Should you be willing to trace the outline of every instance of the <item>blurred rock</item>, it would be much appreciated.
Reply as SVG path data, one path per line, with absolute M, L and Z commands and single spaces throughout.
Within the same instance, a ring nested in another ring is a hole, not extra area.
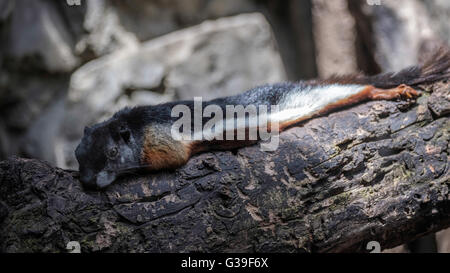
M 64 116 L 65 97 L 60 95 L 58 99 L 57 99 L 39 115 L 37 119 L 28 130 L 21 144 L 24 153 L 32 157 L 38 157 L 49 162 L 56 162 L 54 144 L 56 141 L 56 137 L 60 128 L 61 122 Z
M 256 11 L 256 5 L 254 1 L 250 0 L 192 0 L 188 1 L 184 0 L 158 0 L 154 1 L 134 0 L 128 0 L 126 1 L 111 1 L 112 6 L 116 8 L 121 24 L 128 31 L 135 34 L 141 41 L 145 41 L 179 29 L 194 25 L 207 19 L 213 19 L 226 16 L 234 15 L 245 12 Z
M 436 233 L 436 239 L 438 251 L 440 253 L 450 253 L 450 229 L 446 229 Z
M 317 57 L 316 57 L 318 73 L 320 77 L 325 78 L 337 73 L 342 74 L 356 73 L 358 69 L 357 64 L 355 43 L 356 37 L 355 21 L 348 8 L 346 0 L 326 1 L 328 0 L 313 0 L 313 21 L 314 37 L 316 44 Z
M 274 33 L 286 68 L 288 76 L 291 81 L 297 81 L 301 79 L 306 79 L 317 78 L 316 52 L 313 35 L 313 24 L 312 5 L 311 0 L 290 0 L 286 1 L 268 0 L 264 0 L 268 2 L 267 16 L 274 30 Z
M 314 29 L 318 69 L 320 77 L 326 77 L 336 72 L 343 74 L 361 71 L 373 74 L 383 71 L 397 71 L 408 66 L 414 65 L 421 61 L 425 55 L 444 43 L 450 41 L 450 26 L 447 21 L 450 13 L 450 5 L 448 1 L 436 0 L 431 1 L 413 0 L 382 0 L 379 5 L 375 3 L 371 4 L 364 0 L 343 0 L 335 1 L 313 0 L 313 7 Z
M 14 153 L 10 151 L 14 149 L 14 143 L 11 143 L 10 139 L 8 135 L 6 126 L 5 126 L 1 120 L 0 121 L 0 158 L 5 158 L 9 155 Z
M 210 21 L 151 40 L 139 46 L 133 45 L 87 63 L 74 72 L 71 79 L 68 96 L 68 110 L 63 124 L 59 147 L 75 147 L 82 135 L 83 127 L 109 117 L 115 112 L 126 106 L 161 103 L 176 99 L 191 99 L 195 96 L 202 96 L 204 100 L 237 94 L 261 84 L 284 81 L 286 77 L 282 63 L 273 38 L 269 24 L 261 14 L 246 14 Z M 73 149 L 69 149 L 69 153 L 58 159 L 57 164 L 62 167 L 77 167 L 72 165 L 74 161 Z M 55 154 L 65 154 L 58 150 Z
M 8 18 L 12 11 L 14 7 L 14 0 L 0 0 L 0 22 L 5 20 Z
M 138 41 L 134 34 L 125 30 L 120 22 L 117 9 L 113 7 L 109 1 L 101 0 L 94 1 L 86 1 L 86 11 L 83 23 L 83 26 L 87 34 L 82 37 L 76 44 L 76 52 L 81 55 L 83 55 L 87 58 L 92 58 L 104 55 L 126 47 L 137 45 Z
M 59 73 L 70 72 L 85 61 L 114 51 L 131 43 L 138 43 L 135 35 L 124 30 L 120 23 L 116 9 L 108 3 L 102 0 L 94 1 L 87 1 L 81 6 L 70 6 L 64 1 L 52 1 L 38 0 L 34 1 L 18 0 L 12 3 L 8 1 L 0 2 L 1 11 L 0 16 L 0 21 L 7 17 L 11 17 L 6 26 L 2 35 L 5 40 L 4 50 L 9 62 L 14 68 L 37 69 L 53 73 Z
M 362 4 L 362 12 L 361 16 L 365 16 L 365 22 L 370 22 L 373 32 L 369 38 L 364 42 L 372 44 L 374 49 L 372 53 L 381 70 L 386 71 L 395 71 L 416 64 L 421 61 L 426 54 L 434 50 L 439 46 L 446 42 L 450 42 L 450 26 L 448 23 L 448 16 L 450 13 L 450 5 L 448 1 L 434 0 L 430 1 L 414 0 L 383 0 L 380 5 L 374 5 Z
M 256 14 L 252 15 L 242 15 L 227 19 L 222 19 L 212 22 L 206 22 L 195 28 L 191 28 L 191 33 L 186 33 L 186 45 L 179 51 L 190 52 L 180 62 L 169 71 L 166 83 L 167 89 L 174 89 L 178 99 L 191 99 L 196 96 L 202 96 L 204 100 L 237 94 L 257 85 L 285 80 L 286 78 L 281 60 L 271 33 L 270 27 L 262 15 Z
M 432 40 L 436 40 L 438 36 L 433 31 L 431 27 L 431 23 L 423 2 L 416 0 L 390 0 L 382 2 L 382 5 L 373 5 L 368 9 L 372 14 L 376 47 L 375 58 L 384 71 L 396 71 L 405 67 L 417 64 L 421 53 L 420 50 L 426 41 Z
M 46 79 L 45 81 L 37 75 L 27 75 L 26 78 L 16 74 L 12 74 L 8 75 L 5 73 L 8 79 L 7 81 L 8 85 L 4 86 L 0 85 L 0 88 L 4 91 L 3 98 L 0 102 L 0 106 L 2 115 L 2 120 L 4 120 L 5 124 L 9 129 L 17 131 L 23 131 L 30 127 L 35 119 L 50 105 L 52 104 L 56 95 L 67 90 L 67 85 L 68 77 L 61 75 Z
M 428 1 L 423 1 L 425 7 L 429 13 L 429 19 L 431 23 L 431 28 L 438 34 L 441 39 L 450 44 L 450 27 L 449 23 L 450 13 L 450 1 L 446 0 L 430 0 Z
M 74 43 L 70 34 L 65 27 L 64 20 L 54 5 L 49 2 L 40 0 L 33 1 L 21 0 L 17 0 L 14 4 L 14 8 L 11 15 L 11 20 L 6 37 L 5 53 L 9 56 L 15 59 L 21 60 L 25 58 L 34 65 L 41 69 L 44 69 L 51 72 L 66 72 L 71 70 L 77 65 L 78 61 L 77 57 L 73 54 L 72 50 Z
M 66 91 L 67 89 L 68 77 L 61 75 L 56 75 L 45 80 L 41 77 L 37 75 L 30 75 L 22 76 L 14 73 L 8 74 L 4 72 L 2 74 L 5 78 L 6 83 L 0 83 L 0 98 L 0 117 L 1 130 L 0 139 L 0 157 L 5 158 L 9 156 L 18 154 L 30 157 L 34 157 L 44 159 L 54 163 L 48 155 L 52 150 L 51 146 L 46 149 L 39 149 L 42 143 L 48 143 L 52 138 L 44 137 L 39 133 L 44 131 L 51 126 L 60 126 L 54 122 L 59 122 L 58 117 L 64 116 L 59 113 L 59 115 L 46 114 Z M 29 148 L 34 145 L 38 146 L 35 148 Z M 33 139 L 32 144 L 27 142 Z M 50 132 L 56 133 L 54 130 Z

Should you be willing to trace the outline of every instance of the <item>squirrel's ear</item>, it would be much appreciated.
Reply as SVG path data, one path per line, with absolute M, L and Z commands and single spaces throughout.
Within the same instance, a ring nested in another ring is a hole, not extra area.
M 92 132 L 92 128 L 91 128 L 87 126 L 84 128 L 84 134 L 87 135 L 91 133 Z
M 119 128 L 119 133 L 122 139 L 127 143 L 129 142 L 130 137 L 131 133 L 130 133 L 129 129 L 123 126 Z

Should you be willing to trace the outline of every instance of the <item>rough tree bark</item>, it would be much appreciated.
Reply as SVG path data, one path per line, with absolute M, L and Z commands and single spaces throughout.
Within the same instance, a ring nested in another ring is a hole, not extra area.
M 438 83 L 423 89 L 434 92 L 425 94 L 415 102 L 370 102 L 307 122 L 301 127 L 295 127 L 281 134 L 279 148 L 274 152 L 262 152 L 257 145 L 230 152 L 214 152 L 196 156 L 184 167 L 171 173 L 158 173 L 124 178 L 102 192 L 85 191 L 76 177 L 78 173 L 55 168 L 37 160 L 14 158 L 0 162 L 0 252 L 65 252 L 68 241 L 80 241 L 82 252 L 195 252 L 337 252 L 364 251 L 368 241 L 378 241 L 383 249 L 393 247 L 415 238 L 450 226 L 449 161 L 450 119 L 450 84 Z

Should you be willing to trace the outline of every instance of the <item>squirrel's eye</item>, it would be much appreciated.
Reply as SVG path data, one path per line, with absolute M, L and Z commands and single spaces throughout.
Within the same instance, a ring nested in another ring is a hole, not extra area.
M 114 147 L 110 149 L 109 150 L 107 154 L 109 158 L 114 158 L 116 157 L 118 153 L 118 149 L 115 147 Z

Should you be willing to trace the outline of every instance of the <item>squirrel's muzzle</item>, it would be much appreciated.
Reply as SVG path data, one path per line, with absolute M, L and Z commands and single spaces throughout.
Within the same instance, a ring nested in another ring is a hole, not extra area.
M 80 180 L 83 184 L 85 186 L 89 188 L 104 188 L 109 185 L 116 179 L 116 175 L 114 173 L 106 171 L 102 171 L 96 175 L 88 175 L 81 173 L 80 174 Z
M 80 175 L 79 179 L 83 184 L 85 186 L 89 188 L 95 188 L 97 187 L 96 182 L 96 175 L 91 175 L 81 172 L 80 171 Z

